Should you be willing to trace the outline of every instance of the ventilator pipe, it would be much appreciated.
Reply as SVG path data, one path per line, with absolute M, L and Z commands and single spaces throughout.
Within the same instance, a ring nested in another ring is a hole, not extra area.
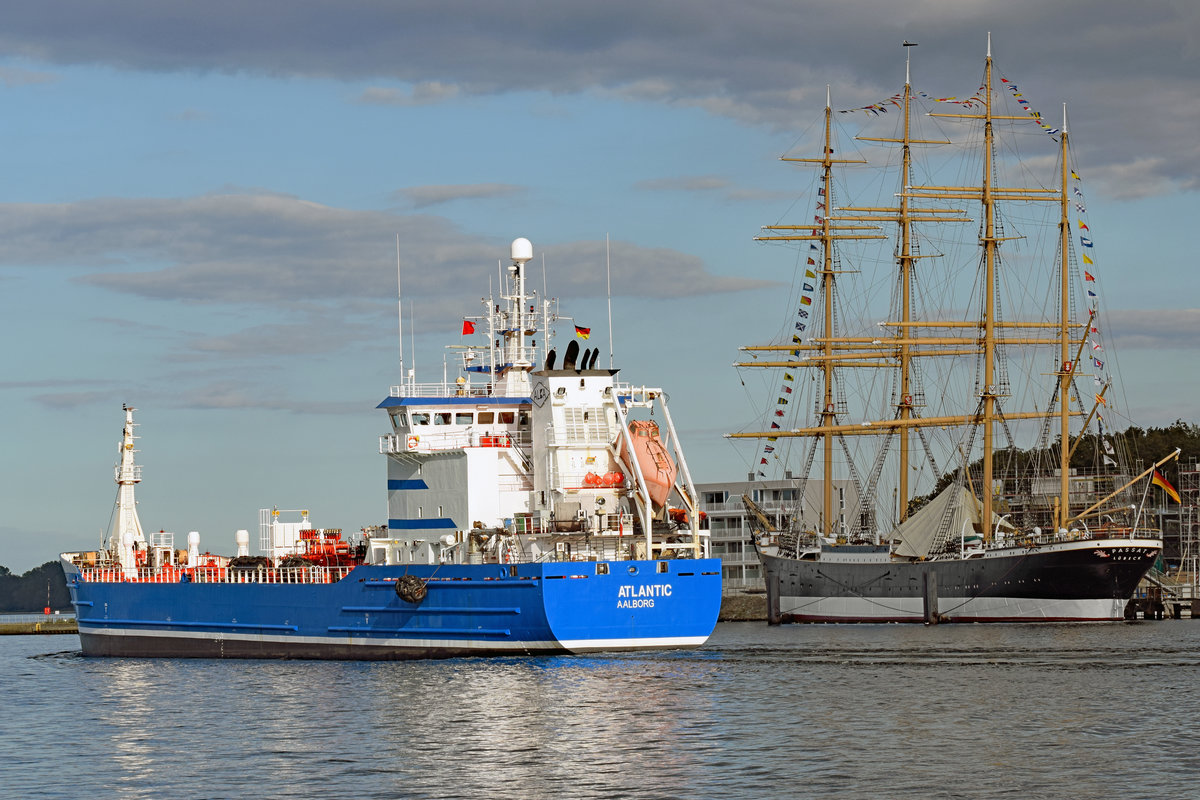
M 190 531 L 188 534 L 188 567 L 195 567 L 199 565 L 199 551 L 200 535 L 198 531 Z

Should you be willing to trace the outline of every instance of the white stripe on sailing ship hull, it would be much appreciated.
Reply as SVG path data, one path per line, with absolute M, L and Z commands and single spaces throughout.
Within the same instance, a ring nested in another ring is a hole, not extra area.
M 1047 621 L 1069 620 L 1084 621 L 1120 620 L 1124 618 L 1125 599 L 1058 599 L 993 597 L 965 598 L 939 597 L 938 614 L 959 621 L 1009 621 L 1014 620 Z M 922 622 L 924 618 L 924 606 L 922 597 L 890 598 L 841 597 L 798 597 L 780 596 L 779 603 L 780 615 L 801 617 L 807 620 L 903 621 Z

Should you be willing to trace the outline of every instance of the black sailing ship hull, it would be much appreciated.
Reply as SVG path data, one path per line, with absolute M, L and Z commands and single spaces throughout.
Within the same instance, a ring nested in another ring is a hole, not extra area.
M 768 622 L 1046 622 L 1114 621 L 1123 619 L 1128 601 L 1161 552 L 1161 539 L 1092 539 L 1036 547 L 993 550 L 975 557 L 917 561 L 891 559 L 887 553 L 839 555 L 834 548 L 799 559 L 760 553 L 766 581 Z

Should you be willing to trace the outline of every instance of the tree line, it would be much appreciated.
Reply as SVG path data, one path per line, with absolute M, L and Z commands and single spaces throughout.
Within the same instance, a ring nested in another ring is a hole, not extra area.
M 1177 420 L 1168 426 L 1141 428 L 1133 425 L 1121 432 L 1106 433 L 1105 438 L 1113 448 L 1114 458 L 1116 448 L 1122 448 L 1129 476 L 1136 474 L 1170 453 L 1177 447 L 1181 450 L 1180 456 L 1159 468 L 1160 473 L 1178 490 L 1181 486 L 1180 467 L 1189 468 L 1196 462 L 1200 462 L 1200 425 Z M 1053 447 L 1024 449 L 1013 447 L 997 449 L 993 456 L 993 465 L 999 472 L 1014 475 L 1027 475 L 1057 466 L 1057 441 Z M 1110 451 L 1096 434 L 1086 433 L 1081 438 L 1071 456 L 1070 465 L 1082 475 L 1102 471 L 1103 459 Z M 912 498 L 908 508 L 909 515 L 932 499 L 957 478 L 957 468 L 944 472 L 930 493 Z M 969 466 L 976 476 L 981 472 L 982 458 L 977 458 Z
M 71 612 L 72 608 L 63 572 L 59 562 L 55 560 L 43 564 L 30 570 L 22 575 L 15 575 L 6 567 L 0 565 L 0 612 L 41 612 L 47 605 L 54 611 Z

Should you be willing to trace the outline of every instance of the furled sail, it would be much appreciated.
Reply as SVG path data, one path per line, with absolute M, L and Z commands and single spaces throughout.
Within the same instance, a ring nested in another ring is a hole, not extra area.
M 897 542 L 893 552 L 900 557 L 925 558 L 944 547 L 946 541 L 957 541 L 965 537 L 974 537 L 980 528 L 981 511 L 979 502 L 966 487 L 953 483 L 893 530 L 891 540 Z M 1005 530 L 1013 530 L 1013 525 L 992 513 L 992 527 L 998 525 Z

